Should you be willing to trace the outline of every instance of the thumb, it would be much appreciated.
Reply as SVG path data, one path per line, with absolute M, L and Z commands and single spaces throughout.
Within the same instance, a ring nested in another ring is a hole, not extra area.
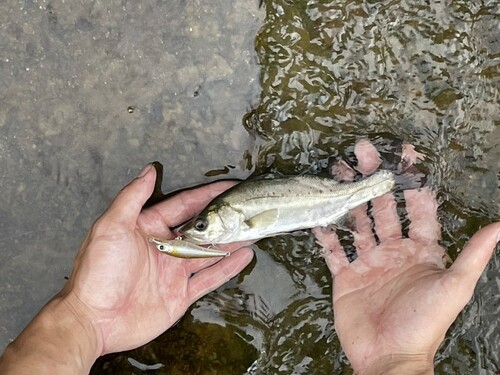
M 492 256 L 497 244 L 500 239 L 500 221 L 489 225 L 481 229 L 471 238 L 449 270 L 450 272 L 459 276 L 464 286 L 469 286 L 473 289 Z
M 149 164 L 144 167 L 139 176 L 122 189 L 115 198 L 110 206 L 103 216 L 116 223 L 126 224 L 131 224 L 135 225 L 142 208 L 151 195 L 155 185 L 156 171 L 152 164 Z

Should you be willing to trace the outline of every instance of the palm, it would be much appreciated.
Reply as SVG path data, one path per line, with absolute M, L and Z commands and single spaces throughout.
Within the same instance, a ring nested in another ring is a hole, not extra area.
M 135 347 L 143 344 L 141 337 L 155 337 L 178 320 L 185 311 L 191 301 L 187 293 L 187 283 L 190 275 L 187 271 L 187 261 L 180 259 L 173 259 L 160 253 L 154 249 L 149 249 L 147 239 L 138 231 L 131 233 L 124 232 L 122 237 L 118 242 L 114 242 L 104 236 L 93 238 L 94 244 L 100 246 L 98 250 L 94 247 L 94 251 L 99 252 L 99 256 L 88 259 L 88 269 L 93 269 L 93 274 L 99 276 L 86 283 L 77 283 L 81 286 L 80 297 L 93 310 L 105 331 L 108 325 L 113 335 L 108 338 L 107 345 L 113 347 L 115 338 L 127 336 L 130 347 Z M 112 331 L 111 325 L 115 326 Z
M 182 223 L 202 208 L 213 197 L 229 187 L 232 183 L 220 183 L 183 193 L 152 208 L 127 218 L 128 213 L 113 212 L 116 201 L 112 206 L 94 226 L 81 248 L 75 264 L 75 271 L 71 278 L 72 293 L 83 303 L 99 326 L 104 338 L 104 353 L 134 348 L 148 342 L 174 324 L 194 301 L 222 284 L 245 266 L 252 257 L 249 250 L 236 253 L 232 256 L 217 263 L 219 259 L 209 259 L 191 260 L 175 258 L 158 252 L 148 241 L 147 235 L 156 235 L 163 238 L 175 237 L 168 227 Z M 232 244 L 225 247 L 229 252 L 242 248 L 242 244 Z M 127 203 L 120 201 L 120 206 Z
M 338 273 L 335 279 L 334 302 L 334 314 L 336 318 L 336 328 L 339 336 L 344 344 L 344 349 L 355 368 L 363 368 L 380 357 L 396 353 L 420 353 L 424 355 L 430 351 L 435 351 L 447 328 L 455 318 L 458 311 L 446 298 L 450 291 L 444 281 L 446 272 L 431 259 L 418 259 L 412 255 L 405 259 L 398 258 L 398 265 L 391 269 L 373 264 L 368 257 L 362 255 L 356 261 L 356 267 L 348 268 Z M 401 249 L 408 247 L 417 249 L 420 244 L 409 239 L 389 241 L 370 251 L 380 253 L 396 248 Z M 366 267 L 366 271 L 358 273 L 360 266 Z M 445 316 L 448 322 L 440 321 Z
M 403 238 L 394 198 L 390 193 L 372 201 L 371 219 L 365 205 L 352 210 L 355 227 L 353 234 L 358 257 L 350 264 L 335 232 L 317 227 L 314 232 L 325 249 L 325 258 L 334 277 L 333 294 L 333 306 L 336 330 L 342 346 L 354 369 L 358 371 L 383 358 L 409 354 L 430 362 L 436 351 L 448 328 L 471 297 L 477 280 L 487 263 L 495 246 L 499 224 L 494 224 L 484 229 L 471 240 L 452 267 L 445 269 L 446 251 L 437 244 L 440 237 L 440 227 L 437 221 L 437 205 L 430 188 L 405 191 L 406 208 L 410 224 L 408 238 Z M 355 149 L 360 165 L 359 170 L 366 174 L 378 166 L 378 152 L 370 145 L 365 143 Z M 379 240 L 378 245 L 374 235 L 374 230 Z

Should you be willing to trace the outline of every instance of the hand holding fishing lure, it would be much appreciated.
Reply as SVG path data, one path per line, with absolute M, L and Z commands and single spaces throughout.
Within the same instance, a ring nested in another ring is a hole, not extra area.
M 83 243 L 77 255 L 72 273 L 64 289 L 47 304 L 18 338 L 10 345 L 0 360 L 0 374 L 34 373 L 39 374 L 87 374 L 96 358 L 107 353 L 127 350 L 138 347 L 152 340 L 178 321 L 193 302 L 228 281 L 242 270 L 252 260 L 253 252 L 239 243 L 223 246 L 218 258 L 198 259 L 182 259 L 165 255 L 153 247 L 145 233 L 156 234 L 163 238 L 176 238 L 169 228 L 177 226 L 193 217 L 213 198 L 235 184 L 230 182 L 221 182 L 182 192 L 147 209 L 141 209 L 152 193 L 155 183 L 155 170 L 149 165 L 140 175 L 120 192 L 106 212 L 96 221 Z M 186 246 L 176 240 L 155 244 L 159 246 Z M 220 257 L 228 253 L 232 253 L 230 257 Z

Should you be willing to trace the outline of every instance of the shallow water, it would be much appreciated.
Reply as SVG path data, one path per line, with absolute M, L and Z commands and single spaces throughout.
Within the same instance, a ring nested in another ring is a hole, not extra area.
M 177 162 L 167 168 L 166 175 L 177 178 L 166 186 L 166 191 L 202 181 L 201 174 L 229 165 L 230 175 L 320 173 L 331 161 L 352 157 L 352 146 L 358 138 L 370 138 L 382 152 L 386 165 L 394 164 L 402 140 L 412 143 L 428 156 L 419 167 L 428 172 L 439 201 L 439 217 L 443 227 L 443 242 L 454 259 L 465 242 L 479 227 L 500 218 L 499 169 L 500 165 L 499 130 L 499 11 L 497 1 L 320 1 L 264 0 L 265 19 L 255 38 L 255 53 L 260 65 L 260 101 L 252 84 L 227 85 L 227 77 L 197 86 L 210 71 L 201 74 L 202 59 L 212 55 L 205 39 L 187 47 L 181 33 L 203 27 L 210 30 L 224 24 L 217 16 L 201 21 L 193 1 L 190 6 L 164 8 L 182 20 L 179 27 L 164 32 L 174 52 L 161 66 L 164 70 L 170 64 L 182 71 L 180 63 L 193 58 L 198 69 L 184 70 L 186 77 L 146 95 L 139 119 L 121 141 L 102 145 L 84 165 L 108 167 L 97 174 L 70 175 L 69 181 L 82 187 L 96 179 L 100 201 L 91 207 L 97 212 L 121 185 L 107 183 L 110 171 L 139 163 L 131 156 L 144 151 L 154 160 L 160 151 Z M 91 373 L 141 373 L 140 366 L 131 364 L 130 358 L 147 365 L 160 365 L 155 374 L 352 374 L 335 334 L 330 300 L 331 279 L 312 237 L 306 232 L 259 241 L 254 263 L 238 277 L 196 303 L 183 320 L 152 343 L 134 351 L 102 357 Z M 500 292 L 499 250 L 478 284 L 474 298 L 452 326 L 436 358 L 436 374 L 491 374 L 500 372 Z M 256 24 L 241 22 L 243 2 L 237 2 L 226 20 L 234 28 L 208 34 L 212 43 L 242 28 L 244 37 Z M 155 64 L 144 54 L 145 65 L 133 87 L 149 92 L 140 75 L 154 76 Z M 117 130 L 99 131 L 98 123 L 104 115 L 108 125 L 120 119 L 100 108 L 95 114 L 96 132 L 113 137 Z M 74 232 L 82 236 L 93 211 L 79 209 Z M 207 87 L 201 104 L 186 95 L 175 101 L 176 85 L 183 85 L 183 93 L 196 93 L 199 87 Z M 210 146 L 228 132 L 224 147 L 232 151 L 228 161 Z M 83 187 L 79 191 L 64 190 L 64 203 L 77 195 L 93 196 L 96 192 Z M 163 144 L 154 140 L 166 128 L 172 129 L 171 143 Z M 124 109 L 139 97 L 130 92 L 127 100 L 110 99 Z M 16 272 L 31 262 L 19 259 L 8 267 Z M 223 92 L 232 100 L 226 108 L 217 98 Z M 139 39 L 144 26 L 122 40 Z M 214 123 L 214 137 L 199 124 Z M 13 217 L 0 229 L 17 228 Z M 234 80 L 246 65 L 233 66 Z M 232 110 L 230 122 L 225 111 L 238 104 L 241 111 Z M 69 270 L 70 253 L 61 268 Z M 188 150 L 175 145 L 179 136 Z M 230 10 L 220 4 L 218 16 Z M 242 135 L 239 120 L 251 136 Z M 206 159 L 216 160 L 215 165 L 203 165 Z M 3 202 L 0 208 L 9 213 L 8 204 Z M 32 220 L 36 230 L 40 212 Z M 59 100 L 48 103 L 50 112 Z M 14 311 L 21 307 L 11 306 L 3 311 Z M 24 309 L 26 317 L 37 310 Z M 67 169 L 60 175 L 68 181 Z M 37 266 L 47 270 L 49 263 Z M 44 143 L 42 150 L 53 150 Z M 53 256 L 61 257 L 59 248 Z
M 415 144 L 428 157 L 419 167 L 428 172 L 440 203 L 439 214 L 444 233 L 443 242 L 454 259 L 467 239 L 482 225 L 500 219 L 498 177 L 500 158 L 498 118 L 498 69 L 496 59 L 500 50 L 498 35 L 498 7 L 496 3 L 462 2 L 454 1 L 429 4 L 407 1 L 265 1 L 266 19 L 256 38 L 256 50 L 261 66 L 260 81 L 262 88 L 259 104 L 244 116 L 244 126 L 256 140 L 255 148 L 248 152 L 249 163 L 257 175 L 270 173 L 289 174 L 321 172 L 333 160 L 352 157 L 352 144 L 361 137 L 368 137 L 376 143 L 388 165 L 396 162 L 402 140 Z M 349 374 L 351 370 L 335 336 L 330 300 L 331 279 L 310 234 L 304 233 L 259 241 L 254 265 L 235 281 L 196 303 L 189 316 L 159 340 L 173 346 L 184 331 L 198 327 L 202 333 L 206 323 L 218 324 L 234 334 L 228 347 L 246 342 L 250 347 L 240 364 L 247 366 L 247 374 Z M 499 261 L 497 252 L 479 284 L 475 297 L 452 327 L 436 358 L 436 374 L 472 373 L 481 374 L 498 373 L 500 364 L 499 351 Z M 197 358 L 196 364 L 205 363 L 203 369 L 189 367 L 189 373 L 243 373 L 223 366 L 214 371 L 210 359 Z M 115 358 L 106 358 L 100 363 L 115 364 Z M 191 342 L 187 346 L 190 352 L 200 344 Z M 148 355 L 140 357 L 145 362 L 155 362 Z M 218 344 L 221 338 L 217 335 L 213 342 Z M 217 358 L 226 352 L 217 350 Z M 135 358 L 138 352 L 125 354 Z

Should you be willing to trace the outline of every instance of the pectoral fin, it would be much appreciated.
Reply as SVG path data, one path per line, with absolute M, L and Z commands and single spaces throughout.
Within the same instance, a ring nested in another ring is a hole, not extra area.
M 249 228 L 257 228 L 266 227 L 274 224 L 277 222 L 279 214 L 277 209 L 271 209 L 258 214 L 250 218 L 245 221 Z

